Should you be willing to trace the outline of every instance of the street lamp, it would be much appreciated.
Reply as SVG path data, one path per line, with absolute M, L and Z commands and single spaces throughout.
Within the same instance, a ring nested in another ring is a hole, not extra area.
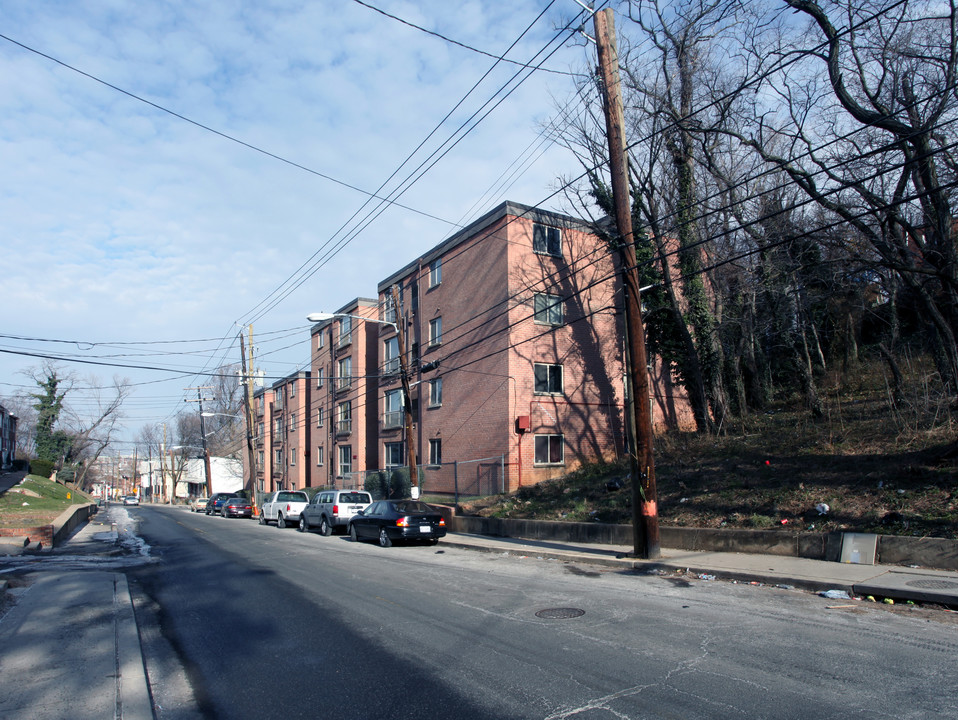
M 344 317 L 354 318 L 366 322 L 371 322 L 392 327 L 397 333 L 398 350 L 400 365 L 400 375 L 403 389 L 406 441 L 409 464 L 410 478 L 410 491 L 412 499 L 419 499 L 420 493 L 416 453 L 413 434 L 413 422 L 409 375 L 405 350 L 405 333 L 401 332 L 397 323 L 379 319 L 343 313 L 336 313 L 316 312 L 308 315 L 307 320 L 314 323 Z M 392 291 L 393 302 L 396 309 L 398 318 L 398 293 L 394 285 Z

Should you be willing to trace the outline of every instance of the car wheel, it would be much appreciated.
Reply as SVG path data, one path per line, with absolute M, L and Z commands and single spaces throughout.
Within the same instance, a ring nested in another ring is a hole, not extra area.
M 355 525 L 350 524 L 349 528 L 349 532 L 350 538 L 352 542 L 358 542 L 359 538 L 356 529 Z
M 386 548 L 390 547 L 393 543 L 386 532 L 385 528 L 381 528 L 379 536 L 379 543 L 381 547 Z
M 299 524 L 298 528 L 300 532 L 306 533 L 310 532 L 310 527 L 305 515 L 302 515 Z
M 277 519 L 277 528 L 285 529 L 287 526 L 285 517 L 280 513 Z
M 258 517 L 258 523 L 261 525 L 266 525 L 267 521 L 263 512 L 261 510 L 261 512 Z
M 320 528 L 320 535 L 327 536 L 331 535 L 332 529 L 326 517 L 324 515 L 321 519 Z

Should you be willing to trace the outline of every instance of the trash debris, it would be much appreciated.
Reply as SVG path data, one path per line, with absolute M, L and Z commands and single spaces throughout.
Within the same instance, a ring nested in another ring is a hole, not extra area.
M 823 591 L 819 593 L 820 596 L 828 599 L 851 599 L 847 592 L 843 590 L 833 589 L 831 590 Z
M 882 603 L 892 605 L 894 604 L 894 600 L 891 598 L 884 598 Z
M 829 513 L 830 509 L 829 505 L 825 503 L 819 503 L 815 505 L 815 508 L 820 515 L 826 515 Z
M 23 501 L 22 506 L 29 506 L 29 502 L 24 502 Z
M 707 581 L 716 579 L 716 575 L 706 574 L 699 574 L 697 579 L 703 580 L 707 580 Z
M 874 596 L 870 595 L 867 595 L 865 599 L 871 602 L 876 602 L 876 600 Z
M 780 521 L 782 525 L 787 525 L 789 521 L 787 518 L 784 518 Z
M 684 503 L 688 502 L 688 498 L 686 497 L 682 497 L 684 498 L 680 498 L 679 503 Z
M 787 584 L 777 584 L 776 587 L 780 589 L 787 590 L 794 590 L 795 586 Z

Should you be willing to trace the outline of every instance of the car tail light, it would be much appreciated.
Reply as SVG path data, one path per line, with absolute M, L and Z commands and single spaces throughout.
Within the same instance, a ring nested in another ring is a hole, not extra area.
M 290 506 L 291 505 L 287 504 L 286 509 L 287 512 L 290 512 Z
M 339 508 L 337 504 L 334 504 L 333 509 L 333 513 L 334 515 L 338 515 L 339 513 Z
M 396 520 L 396 525 L 400 527 L 408 527 L 410 523 L 408 517 L 401 517 Z

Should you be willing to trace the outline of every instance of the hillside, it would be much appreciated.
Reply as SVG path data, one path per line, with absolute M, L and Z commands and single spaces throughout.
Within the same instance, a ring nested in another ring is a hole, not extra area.
M 676 434 L 656 438 L 655 454 L 660 524 L 670 526 L 832 531 L 839 530 L 958 539 L 958 455 L 952 451 L 958 430 L 956 409 L 917 391 L 893 411 L 880 371 L 861 375 L 853 387 L 833 388 L 825 398 L 826 416 L 816 421 L 805 411 L 785 402 L 767 413 L 746 418 L 716 437 Z M 626 463 L 585 467 L 561 479 L 525 488 L 511 495 L 484 498 L 463 504 L 463 512 L 487 516 L 584 522 L 631 523 L 631 494 Z M 824 515 L 815 507 L 822 503 L 829 507 Z

